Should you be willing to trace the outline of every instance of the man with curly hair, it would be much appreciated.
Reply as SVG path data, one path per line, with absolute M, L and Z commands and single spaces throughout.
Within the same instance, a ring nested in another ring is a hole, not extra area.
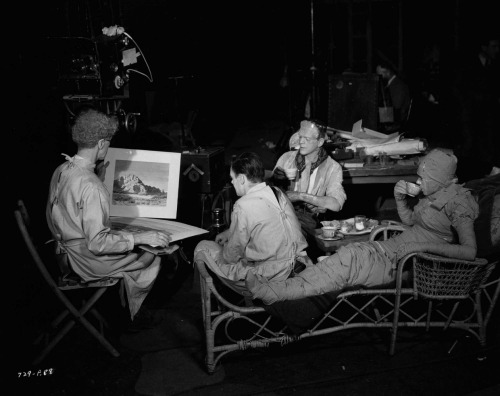
M 101 179 L 96 173 L 96 164 L 104 159 L 119 125 L 116 118 L 93 109 L 85 109 L 78 114 L 71 129 L 73 141 L 78 145 L 77 154 L 72 157 L 64 154 L 66 161 L 55 169 L 50 183 L 46 214 L 47 221 L 52 234 L 57 243 L 57 253 L 62 262 L 66 262 L 70 270 L 84 282 L 96 281 L 106 277 L 123 279 L 131 316 L 133 320 L 154 283 L 160 268 L 160 257 L 148 252 L 141 253 L 134 251 L 134 245 L 145 244 L 164 247 L 169 244 L 170 238 L 167 234 L 157 231 L 146 231 L 132 234 L 124 231 L 112 231 L 110 219 L 110 195 Z

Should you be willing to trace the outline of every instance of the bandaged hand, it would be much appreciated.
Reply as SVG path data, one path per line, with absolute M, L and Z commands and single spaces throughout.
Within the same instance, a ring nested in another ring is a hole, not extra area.
M 396 200 L 401 201 L 406 199 L 407 192 L 406 187 L 406 183 L 404 180 L 400 180 L 395 184 L 394 189 L 394 196 Z

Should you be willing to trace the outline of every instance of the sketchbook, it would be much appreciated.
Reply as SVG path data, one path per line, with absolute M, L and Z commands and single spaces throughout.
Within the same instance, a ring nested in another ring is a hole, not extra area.
M 162 219 L 148 218 L 141 218 L 119 217 L 111 216 L 112 231 L 124 231 L 132 233 L 155 230 L 158 231 L 162 231 L 171 236 L 171 242 L 174 242 L 194 236 L 203 234 L 208 232 L 207 230 L 179 222 Z
M 171 245 L 164 247 L 153 247 L 149 245 L 138 245 L 139 248 L 145 251 L 152 253 L 156 255 L 166 255 L 171 254 L 178 250 L 180 246 L 173 244 L 175 245 Z

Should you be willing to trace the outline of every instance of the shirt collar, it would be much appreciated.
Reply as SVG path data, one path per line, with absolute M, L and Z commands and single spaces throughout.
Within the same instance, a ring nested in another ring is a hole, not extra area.
M 65 156 L 65 159 L 70 162 L 70 164 L 79 166 L 80 167 L 90 169 L 94 169 L 96 165 L 96 164 L 85 158 L 78 155 L 73 156 L 75 157 L 70 157 L 66 154 L 62 153 L 61 155 Z
M 262 183 L 257 184 L 249 189 L 247 192 L 247 194 L 254 192 L 259 191 L 265 188 L 268 185 L 264 182 L 260 182 Z

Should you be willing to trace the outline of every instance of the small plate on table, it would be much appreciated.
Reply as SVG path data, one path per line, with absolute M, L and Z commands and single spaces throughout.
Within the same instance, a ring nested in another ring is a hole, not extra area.
M 317 235 L 318 238 L 324 241 L 335 241 L 340 240 L 344 238 L 344 235 L 340 233 L 339 233 L 334 236 L 335 237 L 329 238 L 325 237 L 321 234 Z
M 340 233 L 346 236 L 360 235 L 369 234 L 373 229 L 373 228 L 379 224 L 378 220 L 372 219 L 368 219 L 367 222 L 368 223 L 364 230 L 360 230 L 360 231 L 356 230 L 354 224 L 354 218 L 353 218 L 342 220 L 348 223 L 352 226 L 352 230 L 348 232 L 344 232 L 339 230 L 339 234 Z

